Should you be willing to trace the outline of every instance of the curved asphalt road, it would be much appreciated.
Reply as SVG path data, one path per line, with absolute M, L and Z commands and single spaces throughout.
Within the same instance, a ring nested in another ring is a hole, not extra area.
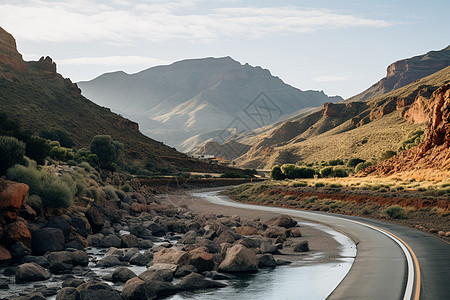
M 320 222 L 345 233 L 353 239 L 357 245 L 357 256 L 351 269 L 344 279 L 327 299 L 431 299 L 435 300 L 450 299 L 450 244 L 421 231 L 397 225 L 364 218 L 283 208 L 244 204 L 230 200 L 227 196 L 218 195 L 218 190 L 192 194 L 195 196 L 204 198 L 211 202 L 222 205 L 268 211 L 286 214 L 315 222 Z M 405 249 L 406 254 L 395 240 L 387 236 L 384 231 L 386 231 L 404 242 L 407 246 L 401 246 Z M 408 266 L 406 255 L 410 255 L 410 262 Z M 411 249 L 412 254 L 408 254 L 407 248 Z M 371 228 L 363 224 L 377 227 Z

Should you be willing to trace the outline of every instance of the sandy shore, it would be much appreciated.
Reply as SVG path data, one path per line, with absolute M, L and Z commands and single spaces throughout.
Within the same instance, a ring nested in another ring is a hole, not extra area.
M 310 252 L 298 253 L 290 251 L 286 248 L 280 251 L 285 255 L 276 255 L 276 258 L 284 259 L 292 261 L 297 265 L 304 263 L 310 263 L 314 262 L 319 263 L 336 262 L 341 256 L 341 244 L 337 242 L 331 234 L 318 228 L 325 226 L 316 226 L 309 221 L 306 221 L 300 218 L 293 218 L 300 223 L 302 237 L 293 239 L 289 237 L 288 242 L 307 240 L 309 244 Z M 191 196 L 190 191 L 181 191 L 176 194 L 162 194 L 158 197 L 166 202 L 171 203 L 177 206 L 187 206 L 192 212 L 200 214 L 212 214 L 228 216 L 238 215 L 242 220 L 240 221 L 259 218 L 264 221 L 274 218 L 281 214 L 249 209 L 236 208 L 212 203 L 203 198 Z M 194 191 L 199 193 L 199 190 Z

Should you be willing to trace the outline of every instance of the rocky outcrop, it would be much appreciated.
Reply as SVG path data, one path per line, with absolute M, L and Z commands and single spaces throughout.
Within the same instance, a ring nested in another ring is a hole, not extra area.
M 8 221 L 9 222 L 16 219 L 17 215 L 28 196 L 29 186 L 25 184 L 6 180 L 0 178 L 0 224 L 3 224 Z
M 13 36 L 0 27 L 0 65 L 7 65 L 14 69 L 14 70 L 22 72 L 26 71 L 26 65 L 22 59 L 22 56 L 17 50 L 16 42 Z
M 388 66 L 386 76 L 367 90 L 355 96 L 348 99 L 347 101 L 362 101 L 370 98 L 375 97 L 407 85 L 415 81 L 415 80 L 423 78 L 449 66 L 450 64 L 450 46 L 447 47 L 439 51 L 431 51 L 426 54 L 398 61 Z
M 428 130 L 423 142 L 417 146 L 381 163 L 381 164 L 367 168 L 362 174 L 385 175 L 403 171 L 426 169 L 450 170 L 450 83 L 436 90 L 432 95 L 430 101 L 433 108 L 431 117 L 429 120 Z

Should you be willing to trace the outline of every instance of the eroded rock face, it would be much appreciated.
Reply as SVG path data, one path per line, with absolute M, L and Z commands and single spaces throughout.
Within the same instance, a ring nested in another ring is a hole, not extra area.
M 13 36 L 0 27 L 0 64 L 5 64 L 11 66 L 14 70 L 21 71 L 26 71 L 26 66 L 23 60 L 22 61 L 22 56 L 17 50 L 16 42 Z
M 441 87 L 434 92 L 431 97 L 430 102 L 433 108 L 427 132 L 423 142 L 417 146 L 405 151 L 398 155 L 385 161 L 378 165 L 370 167 L 364 170 L 363 174 L 384 175 L 392 174 L 398 172 L 422 169 L 429 169 L 450 170 L 450 83 Z

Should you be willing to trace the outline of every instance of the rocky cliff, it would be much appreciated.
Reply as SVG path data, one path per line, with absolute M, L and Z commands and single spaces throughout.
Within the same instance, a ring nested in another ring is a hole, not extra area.
M 430 103 L 433 108 L 430 115 L 428 128 L 425 139 L 421 144 L 394 157 L 385 161 L 379 165 L 368 168 L 364 174 L 383 175 L 393 174 L 398 172 L 415 170 L 428 169 L 450 170 L 450 84 L 446 84 L 438 89 L 432 94 Z
M 426 54 L 409 58 L 395 62 L 388 66 L 386 76 L 372 86 L 368 89 L 361 93 L 346 100 L 347 101 L 363 101 L 389 92 L 407 85 L 421 78 L 425 77 L 445 68 L 450 66 L 450 46 L 447 47 L 439 51 L 431 51 Z

